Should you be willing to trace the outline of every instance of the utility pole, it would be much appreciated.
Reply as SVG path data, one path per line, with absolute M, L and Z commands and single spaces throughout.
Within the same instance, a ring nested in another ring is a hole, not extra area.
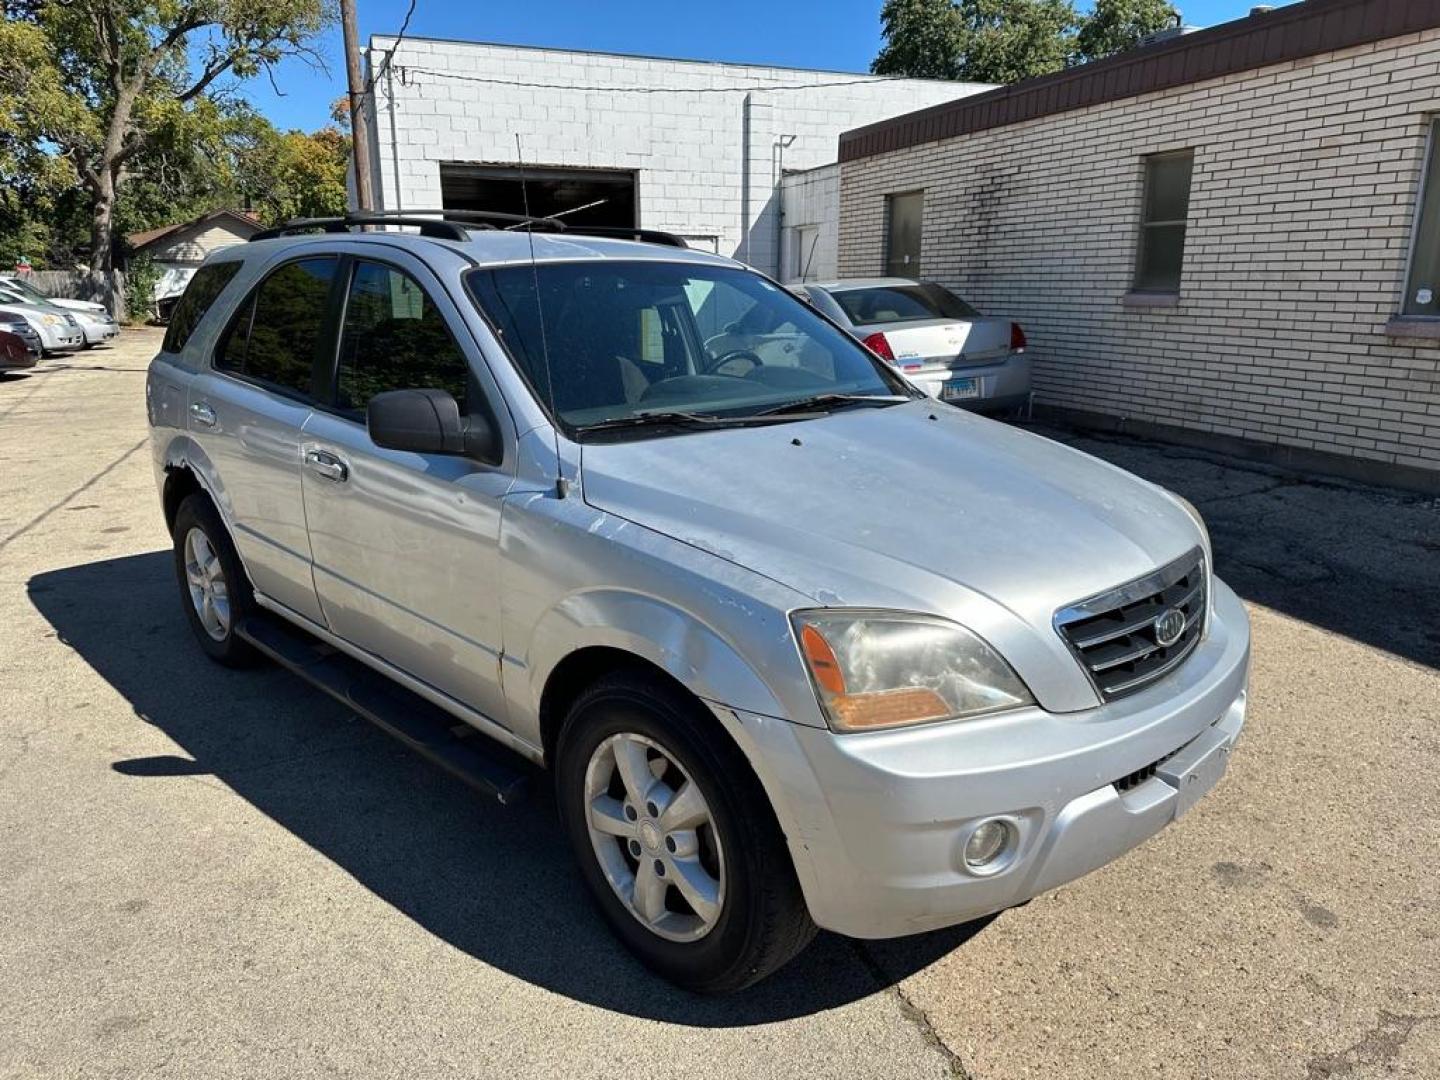
M 346 65 L 352 141 L 352 153 L 358 209 L 365 211 L 376 209 L 373 195 L 368 121 L 365 110 L 365 87 L 361 72 L 355 0 L 339 0 L 342 17 L 343 37 Z

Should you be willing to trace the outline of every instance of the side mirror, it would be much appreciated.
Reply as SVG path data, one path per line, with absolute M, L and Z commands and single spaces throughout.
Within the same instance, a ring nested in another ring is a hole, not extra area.
M 412 452 L 464 455 L 493 463 L 501 458 L 498 435 L 493 424 L 483 416 L 461 417 L 457 401 L 449 392 L 438 389 L 406 389 L 381 393 L 371 398 L 367 406 L 367 426 L 371 440 L 379 447 Z

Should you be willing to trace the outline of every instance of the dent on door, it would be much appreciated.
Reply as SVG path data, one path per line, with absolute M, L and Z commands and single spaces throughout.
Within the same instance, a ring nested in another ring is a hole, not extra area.
M 304 495 L 314 562 L 316 592 L 331 631 L 504 725 L 506 712 L 499 686 L 500 619 L 496 586 L 500 503 L 509 479 L 467 458 L 451 455 L 424 455 L 375 447 L 362 424 L 317 412 L 304 431 Z

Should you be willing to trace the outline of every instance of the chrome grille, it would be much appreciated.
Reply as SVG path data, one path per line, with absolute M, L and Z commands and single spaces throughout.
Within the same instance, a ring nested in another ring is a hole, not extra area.
M 1085 669 L 1104 701 L 1141 690 L 1177 668 L 1195 648 L 1202 634 L 1207 601 L 1205 564 L 1201 551 L 1197 548 L 1157 571 L 1102 594 L 1064 608 L 1055 617 L 1056 628 Z M 1184 621 L 1178 637 L 1168 641 L 1159 622 L 1171 610 L 1178 611 Z

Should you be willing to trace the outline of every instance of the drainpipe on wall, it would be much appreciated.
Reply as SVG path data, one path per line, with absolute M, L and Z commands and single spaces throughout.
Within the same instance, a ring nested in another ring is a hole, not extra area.
M 744 96 L 742 116 L 742 172 L 741 211 L 741 234 L 738 254 L 741 262 L 749 263 L 751 180 L 750 174 L 751 158 L 751 135 L 753 95 L 748 91 Z
M 797 134 L 779 135 L 775 140 L 772 152 L 772 188 L 776 202 L 775 247 L 775 271 L 774 276 L 777 281 L 783 281 L 784 271 L 784 196 L 783 179 L 784 173 L 783 162 L 785 150 L 796 141 Z

